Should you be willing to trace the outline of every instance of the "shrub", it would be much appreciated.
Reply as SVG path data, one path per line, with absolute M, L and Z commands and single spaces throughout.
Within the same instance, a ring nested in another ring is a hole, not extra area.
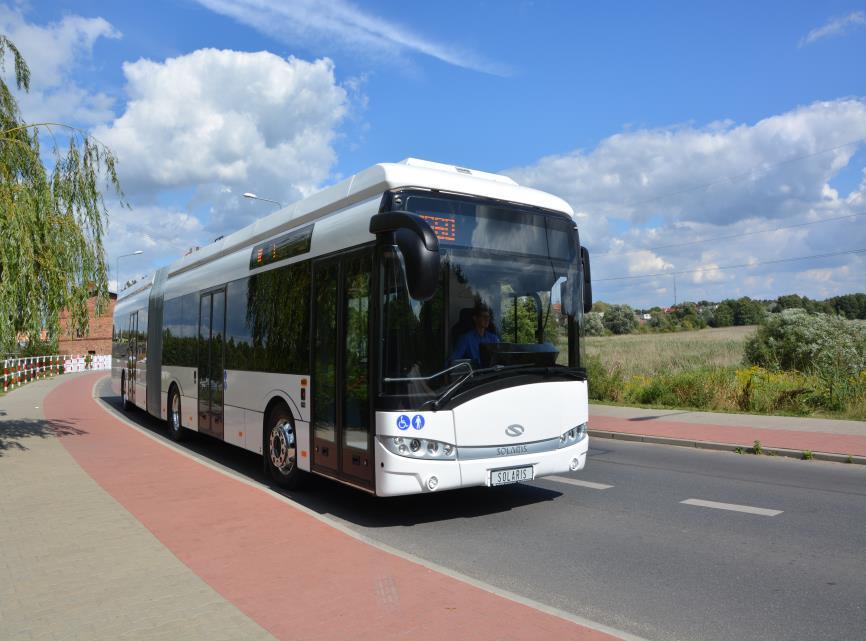
M 622 367 L 618 364 L 614 364 L 611 370 L 604 366 L 598 357 L 590 356 L 587 361 L 588 394 L 590 399 L 618 402 L 623 400 L 624 377 Z
M 596 312 L 589 312 L 585 317 L 585 334 L 588 336 L 605 336 L 605 328 L 602 319 L 601 314 Z
M 626 305 L 610 305 L 604 314 L 603 321 L 605 328 L 616 334 L 626 334 L 630 333 L 635 329 L 636 323 L 634 312 L 630 306 Z
M 838 317 L 821 314 L 810 314 L 801 309 L 787 309 L 769 319 L 745 344 L 745 359 L 747 363 L 773 369 L 792 370 L 822 374 L 834 370 L 853 376 L 866 368 L 866 327 L 848 322 Z

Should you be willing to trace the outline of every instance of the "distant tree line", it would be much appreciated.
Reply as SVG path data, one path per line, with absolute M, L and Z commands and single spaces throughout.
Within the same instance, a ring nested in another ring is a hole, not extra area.
M 758 300 L 745 297 L 714 302 L 704 300 L 697 302 L 684 302 L 669 308 L 654 307 L 647 309 L 633 309 L 630 305 L 610 304 L 600 300 L 594 304 L 592 310 L 586 317 L 585 328 L 587 335 L 596 336 L 607 334 L 626 334 L 638 331 L 672 332 L 717 327 L 756 325 L 766 322 L 770 314 L 777 314 L 787 309 L 802 309 L 810 313 L 822 313 L 847 319 L 866 319 L 866 293 L 853 293 L 818 301 L 794 294 L 781 296 L 774 300 Z
M 795 294 L 781 296 L 776 299 L 773 311 L 798 308 L 813 313 L 819 312 L 834 315 L 838 315 L 850 320 L 857 319 L 866 319 L 866 293 L 856 293 L 833 297 L 820 301 L 814 300 Z

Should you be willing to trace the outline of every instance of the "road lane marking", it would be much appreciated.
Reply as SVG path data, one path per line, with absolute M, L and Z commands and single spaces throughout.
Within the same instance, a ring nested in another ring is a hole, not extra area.
M 731 511 L 747 513 L 765 516 L 775 516 L 783 513 L 783 511 L 735 504 L 724 503 L 691 498 L 680 502 L 683 504 Z
M 615 486 L 605 484 L 581 480 L 558 476 L 548 476 L 546 477 L 542 477 L 542 480 L 548 480 L 572 485 L 594 489 L 601 490 L 609 489 Z

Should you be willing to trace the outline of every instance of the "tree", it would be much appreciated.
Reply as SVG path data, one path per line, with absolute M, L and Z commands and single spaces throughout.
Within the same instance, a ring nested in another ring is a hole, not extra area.
M 601 300 L 598 300 L 593 303 L 591 310 L 593 312 L 604 314 L 611 305 Z
M 86 334 L 88 327 L 87 301 L 95 293 L 97 312 L 101 312 L 108 301 L 107 270 L 103 246 L 103 236 L 107 220 L 107 212 L 99 186 L 103 182 L 114 191 L 125 205 L 115 167 L 116 160 L 109 149 L 78 129 L 53 123 L 24 123 L 11 89 L 0 75 L 0 239 L 0 350 L 8 351 L 14 347 L 18 335 L 38 336 L 44 328 L 51 340 L 58 336 L 60 310 L 68 310 L 70 332 Z M 30 71 L 19 51 L 5 35 L 0 35 L 0 74 L 5 74 L 6 55 L 12 56 L 17 89 L 29 91 Z M 43 132 L 51 133 L 54 168 L 49 172 L 42 162 L 40 140 Z M 62 141 L 57 138 L 55 130 L 63 132 Z
M 538 317 L 535 302 L 530 296 L 507 299 L 503 306 L 501 323 L 502 331 L 501 338 L 505 341 L 528 344 L 536 342 Z
M 762 323 L 766 316 L 766 310 L 759 301 L 753 300 L 748 297 L 742 297 L 734 302 L 734 325 L 742 326 L 743 325 L 754 325 Z
M 635 330 L 636 323 L 633 309 L 627 305 L 610 305 L 605 313 L 603 318 L 604 326 L 615 334 L 625 334 L 630 333 Z
M 714 309 L 712 326 L 717 327 L 727 327 L 734 324 L 734 313 L 736 302 L 730 299 L 725 299 Z

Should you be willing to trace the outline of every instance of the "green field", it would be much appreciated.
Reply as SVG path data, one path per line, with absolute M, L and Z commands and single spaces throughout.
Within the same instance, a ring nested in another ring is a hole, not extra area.
M 715 367 L 740 366 L 743 360 L 743 345 L 747 337 L 754 333 L 756 326 L 742 326 L 673 333 L 630 334 L 618 336 L 587 337 L 587 355 L 599 357 L 607 368 L 621 367 L 626 376 L 638 375 L 651 376 L 660 373 L 678 373 L 710 366 Z
M 866 379 L 863 375 L 846 383 L 851 389 L 841 403 L 828 394 L 825 381 L 814 375 L 797 372 L 775 372 L 743 364 L 744 343 L 756 330 L 755 325 L 670 333 L 631 334 L 618 336 L 586 337 L 589 377 L 589 392 L 591 401 L 630 405 L 769 414 L 810 415 L 866 420 Z

